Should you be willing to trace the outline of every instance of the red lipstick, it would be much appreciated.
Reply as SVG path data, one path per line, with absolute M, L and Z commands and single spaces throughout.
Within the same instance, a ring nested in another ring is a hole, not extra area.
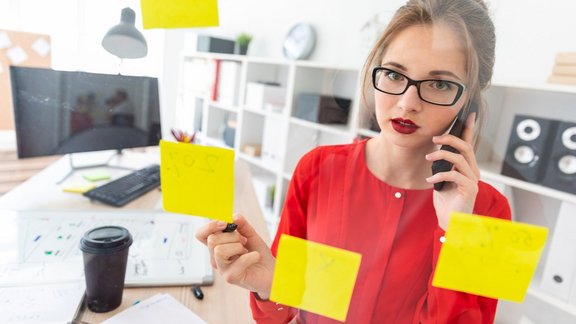
M 391 120 L 391 122 L 392 128 L 396 131 L 402 134 L 410 134 L 414 132 L 419 128 L 415 123 L 408 119 L 396 118 L 395 118 Z

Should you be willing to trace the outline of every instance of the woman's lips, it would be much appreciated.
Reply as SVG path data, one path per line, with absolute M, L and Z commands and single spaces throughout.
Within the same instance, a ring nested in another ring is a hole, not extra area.
M 419 127 L 414 123 L 411 120 L 399 118 L 396 118 L 391 120 L 391 124 L 394 130 L 402 134 L 410 134 L 416 131 Z

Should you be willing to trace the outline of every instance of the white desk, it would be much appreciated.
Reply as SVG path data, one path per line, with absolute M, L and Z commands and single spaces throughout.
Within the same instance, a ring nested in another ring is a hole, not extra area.
M 214 283 L 211 287 L 203 287 L 205 298 L 201 301 L 195 299 L 189 287 L 126 288 L 121 306 L 112 312 L 100 314 L 85 310 L 79 319 L 88 323 L 98 323 L 127 308 L 135 302 L 162 292 L 169 293 L 209 323 L 253 323 L 249 307 L 249 293 L 244 289 L 228 284 L 216 272 Z M 93 202 L 79 194 L 63 192 L 62 188 L 71 184 L 84 182 L 81 175 L 88 170 L 78 170 L 61 184 L 56 184 L 69 170 L 69 156 L 65 156 L 0 198 L 0 209 L 26 210 L 51 209 L 116 209 L 100 203 Z M 264 239 L 270 240 L 264 219 L 251 183 L 249 167 L 239 159 L 235 168 L 235 194 L 234 211 L 244 214 Z M 127 166 L 138 168 L 160 161 L 157 149 L 148 149 L 148 151 L 128 151 L 112 160 L 110 165 Z M 123 207 L 131 209 L 154 209 L 160 205 L 161 195 L 160 190 L 154 190 Z M 87 160 L 93 163 L 106 160 L 113 152 L 99 152 L 74 156 L 74 164 L 80 164 Z M 126 174 L 130 171 L 108 168 L 104 168 L 113 178 Z

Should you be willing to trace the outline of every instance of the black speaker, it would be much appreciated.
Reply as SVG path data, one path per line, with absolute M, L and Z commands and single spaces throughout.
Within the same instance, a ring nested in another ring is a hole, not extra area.
M 522 115 L 516 115 L 514 119 L 502 168 L 502 174 L 532 183 L 539 183 L 542 179 L 553 141 L 558 121 L 530 116 Z
M 570 122 L 561 122 L 558 127 L 555 138 L 553 143 L 549 161 L 548 161 L 542 184 L 549 187 L 571 193 L 576 195 L 576 123 Z

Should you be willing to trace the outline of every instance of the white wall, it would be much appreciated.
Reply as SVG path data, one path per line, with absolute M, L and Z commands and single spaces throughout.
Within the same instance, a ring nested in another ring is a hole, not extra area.
M 187 43 L 187 33 L 200 33 L 232 38 L 240 32 L 252 33 L 254 37 L 249 49 L 248 55 L 282 58 L 282 41 L 290 27 L 301 21 L 309 22 L 315 27 L 317 34 L 317 46 L 309 60 L 344 66 L 361 67 L 370 45 L 370 32 L 361 29 L 367 21 L 375 17 L 383 22 L 405 0 L 219 0 L 220 27 L 170 31 L 166 32 L 166 47 L 171 52 L 165 51 L 164 92 L 164 107 L 175 107 L 175 83 L 177 79 L 179 52 Z M 491 9 L 497 32 L 497 48 L 494 81 L 514 81 L 519 80 L 539 84 L 545 82 L 552 68 L 555 54 L 560 51 L 576 51 L 576 20 L 574 16 L 576 12 L 576 0 L 548 0 L 544 1 L 524 0 L 493 0 L 487 2 Z M 166 123 L 171 124 L 171 113 L 164 115 Z

